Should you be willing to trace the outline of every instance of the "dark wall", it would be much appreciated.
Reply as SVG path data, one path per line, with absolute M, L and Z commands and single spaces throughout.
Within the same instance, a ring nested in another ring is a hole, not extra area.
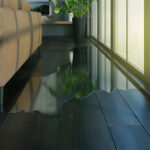
M 48 25 L 44 25 L 42 26 L 43 32 L 43 36 L 68 36 L 72 37 L 74 33 L 73 30 L 73 25 L 71 24 L 63 24 L 65 25 L 61 24 L 63 25 L 57 24 L 58 25 L 54 24 L 55 25 L 51 24 L 46 24 Z

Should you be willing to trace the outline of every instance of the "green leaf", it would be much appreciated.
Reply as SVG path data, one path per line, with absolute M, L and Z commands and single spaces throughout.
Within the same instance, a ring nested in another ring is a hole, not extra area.
M 59 67 L 58 65 L 57 70 L 59 73 L 61 69 L 60 70 L 60 66 Z
M 54 0 L 54 2 L 57 6 L 58 1 L 57 3 L 57 0 Z
M 83 95 L 79 92 L 76 92 L 75 94 L 75 98 L 80 99 L 82 96 Z
M 59 14 L 59 13 L 61 9 L 62 8 L 54 8 L 54 12 L 57 14 Z

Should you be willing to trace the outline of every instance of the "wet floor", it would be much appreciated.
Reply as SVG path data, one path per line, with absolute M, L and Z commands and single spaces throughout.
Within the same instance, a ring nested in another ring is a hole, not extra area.
M 150 100 L 140 92 L 135 86 L 100 50 L 96 48 L 93 44 L 88 41 L 81 45 L 74 45 L 73 39 L 59 38 L 43 38 L 43 44 L 39 50 L 30 58 L 5 87 L 4 100 L 4 107 L 5 113 L 0 113 L 0 150 L 50 150 L 135 150 L 145 150 L 150 149 L 150 119 Z
M 81 99 L 90 94 L 96 90 L 104 90 L 110 92 L 116 89 L 131 89 L 136 88 L 117 67 L 113 65 L 109 59 L 99 50 L 93 45 L 87 42 L 80 46 L 75 46 L 72 41 L 73 40 L 68 39 L 68 41 L 64 42 L 66 40 L 57 40 L 51 41 L 47 38 L 45 38 L 42 46 L 39 50 L 22 68 L 13 79 L 6 87 L 5 97 L 6 97 L 4 104 L 6 111 L 10 112 L 14 112 L 18 111 L 23 110 L 27 112 L 31 112 L 38 111 L 44 114 L 53 115 L 57 114 L 63 103 L 70 100 L 74 98 Z M 9 101 L 10 98 L 14 100 Z

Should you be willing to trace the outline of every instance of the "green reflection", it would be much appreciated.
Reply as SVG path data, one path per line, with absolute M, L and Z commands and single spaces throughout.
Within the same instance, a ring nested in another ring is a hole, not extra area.
M 72 97 L 78 99 L 82 98 L 82 97 L 86 96 L 90 93 L 97 88 L 95 83 L 93 86 L 93 83 L 89 75 L 89 74 L 85 68 L 79 67 L 72 67 L 70 64 L 64 67 L 57 67 L 57 81 L 56 79 L 54 88 L 48 87 L 52 95 L 57 96 L 59 95 L 60 96 L 62 95 L 66 97 Z

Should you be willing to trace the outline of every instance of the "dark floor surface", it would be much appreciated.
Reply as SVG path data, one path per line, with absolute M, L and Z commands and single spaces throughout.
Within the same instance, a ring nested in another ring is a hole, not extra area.
M 82 45 L 75 46 L 71 39 L 63 38 L 44 38 L 42 46 L 22 68 L 8 84 L 5 88 L 5 96 L 4 107 L 5 113 L 0 113 L 0 150 L 150 150 L 150 100 L 136 88 L 128 78 L 101 53 L 96 47 L 88 42 Z

